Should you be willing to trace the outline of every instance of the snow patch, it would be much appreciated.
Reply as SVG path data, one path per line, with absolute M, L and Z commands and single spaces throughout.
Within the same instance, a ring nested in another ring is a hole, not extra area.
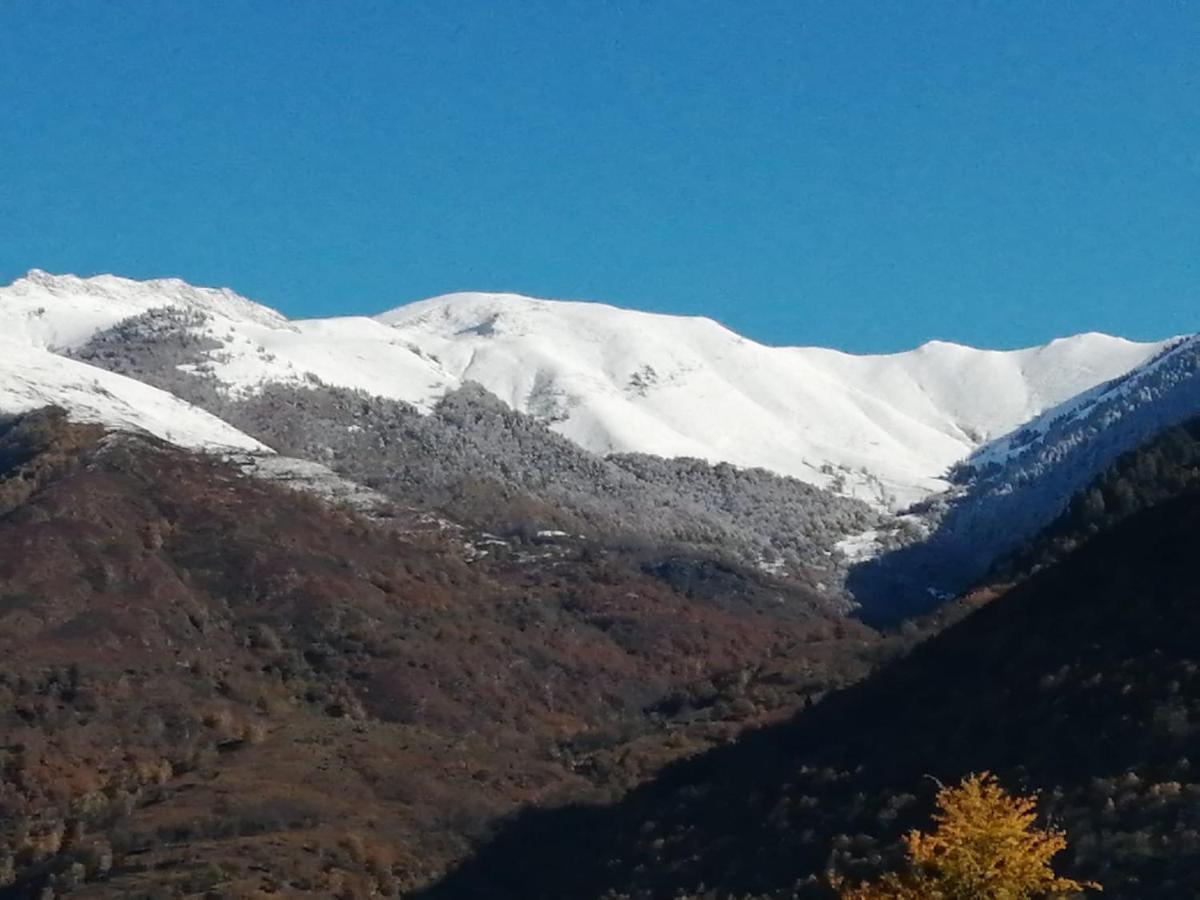
M 146 432 L 171 443 L 194 449 L 235 449 L 271 453 L 270 449 L 214 416 L 167 393 L 130 378 L 115 374 L 33 347 L 23 346 L 6 339 L 0 339 L 0 412 L 18 413 L 53 404 L 63 407 L 75 421 L 100 423 L 117 429 Z

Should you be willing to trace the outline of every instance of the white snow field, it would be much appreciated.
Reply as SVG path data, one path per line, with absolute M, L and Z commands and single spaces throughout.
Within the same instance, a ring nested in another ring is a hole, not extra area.
M 80 345 L 96 332 L 139 313 L 162 307 L 194 309 L 210 316 L 200 330 L 221 344 L 204 365 L 234 394 L 252 393 L 268 382 L 318 380 L 428 407 L 466 381 L 476 381 L 517 410 L 537 416 L 563 435 L 595 453 L 639 452 L 662 456 L 689 456 L 770 470 L 897 508 L 945 488 L 946 469 L 982 446 L 1076 396 L 1129 371 L 1153 357 L 1166 343 L 1138 343 L 1100 334 L 1085 334 L 1020 351 L 989 351 L 935 341 L 904 353 L 863 357 L 820 348 L 765 346 L 740 336 L 709 319 L 643 313 L 595 303 L 541 300 L 511 294 L 457 293 L 409 304 L 377 316 L 292 320 L 228 291 L 196 288 L 174 279 L 140 282 L 105 275 L 87 279 L 34 271 L 0 290 L 0 354 L 22 345 L 30 356 L 0 360 L 0 409 L 44 378 L 47 401 L 82 367 L 116 395 L 98 370 L 76 363 L 55 371 L 51 351 Z M 196 442 L 229 445 L 241 432 L 204 431 L 199 410 L 185 428 L 182 411 L 134 404 L 111 410 L 114 424 L 137 425 L 159 434 L 166 426 Z M 81 387 L 56 401 L 103 419 L 110 411 Z
M 144 431 L 183 447 L 218 451 L 241 450 L 269 453 L 269 448 L 214 416 L 163 391 L 127 377 L 119 375 L 33 347 L 25 346 L 0 336 L 0 413 L 18 413 L 53 404 L 64 407 L 76 421 L 99 423 L 125 430 Z

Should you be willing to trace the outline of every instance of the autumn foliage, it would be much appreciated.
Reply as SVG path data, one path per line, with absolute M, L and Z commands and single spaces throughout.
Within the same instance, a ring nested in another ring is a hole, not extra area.
M 966 777 L 958 786 L 942 788 L 938 795 L 934 829 L 930 834 L 912 830 L 905 838 L 907 869 L 899 873 L 889 873 L 876 882 L 841 890 L 842 900 L 1026 900 L 1030 898 L 1064 898 L 1076 896 L 1087 890 L 1100 890 L 1099 886 L 1056 876 L 1049 861 L 1067 845 L 1062 831 L 1036 827 L 1036 799 L 1008 794 L 990 773 Z

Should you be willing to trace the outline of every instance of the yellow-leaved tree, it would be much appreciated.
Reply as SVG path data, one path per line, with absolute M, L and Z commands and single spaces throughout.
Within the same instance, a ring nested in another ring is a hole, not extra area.
M 1009 795 L 989 772 L 967 777 L 958 785 L 940 789 L 932 833 L 913 831 L 906 835 L 907 868 L 904 872 L 887 874 L 876 882 L 840 890 L 843 900 L 1040 900 L 1055 900 L 1077 896 L 1088 890 L 1101 890 L 1099 885 L 1058 877 L 1051 868 L 1050 859 L 1067 846 L 1062 831 L 1037 828 L 1036 798 Z

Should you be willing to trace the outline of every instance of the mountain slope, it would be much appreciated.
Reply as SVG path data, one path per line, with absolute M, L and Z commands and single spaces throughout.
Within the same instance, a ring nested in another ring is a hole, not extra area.
M 983 444 L 1078 394 L 1127 371 L 1158 352 L 1160 344 L 1137 344 L 1101 335 L 1082 335 L 1023 351 L 984 351 L 936 342 L 907 353 L 862 357 L 813 348 L 767 347 L 740 337 L 710 320 L 640 313 L 597 304 L 537 300 L 512 295 L 458 294 L 415 303 L 378 316 L 292 321 L 227 291 L 200 290 L 173 280 L 138 283 L 108 276 L 84 279 L 34 272 L 0 291 L 0 328 L 37 346 L 65 350 L 83 345 L 98 332 L 153 309 L 170 308 L 204 344 L 201 368 L 234 396 L 257 393 L 268 383 L 317 381 L 431 408 L 438 398 L 468 381 L 478 382 L 514 409 L 531 414 L 590 451 L 696 457 L 764 468 L 896 507 L 945 488 L 945 470 Z
M 863 876 L 895 859 L 898 838 L 909 827 L 927 824 L 935 786 L 981 770 L 995 771 L 1010 788 L 1041 791 L 1041 806 L 1055 824 L 1065 827 L 1071 850 L 1059 862 L 1068 873 L 1102 882 L 1106 898 L 1191 898 L 1200 879 L 1200 785 L 1195 772 L 1200 753 L 1200 676 L 1194 637 L 1200 627 L 1195 536 L 1200 526 L 1200 494 L 1192 490 L 1134 515 L 854 687 L 828 697 L 787 724 L 746 735 L 735 744 L 675 765 L 616 805 L 531 812 L 517 819 L 458 872 L 422 897 L 432 900 L 480 898 L 698 897 L 829 897 L 822 885 L 828 867 Z
M 1129 516 L 1176 496 L 1200 489 L 1200 418 L 1193 418 L 1160 433 L 1150 441 L 1122 455 L 1082 490 L 1075 494 L 1064 512 L 1031 542 L 1000 563 L 989 575 L 991 581 L 1010 581 L 1053 563 L 1100 532 L 1112 527 Z
M 1200 337 L 1174 340 L 1148 362 L 1053 409 L 1016 432 L 976 452 L 955 470 L 956 489 L 931 510 L 931 519 L 936 525 L 928 539 L 862 564 L 850 575 L 850 588 L 861 601 L 887 609 L 889 616 L 929 607 L 940 595 L 957 593 L 985 574 L 991 565 L 1056 520 L 1075 496 L 1122 454 L 1134 450 L 1162 432 L 1200 414 Z
M 1047 408 L 1142 361 L 1156 349 L 1100 335 L 1083 335 L 1029 350 L 1003 353 L 934 342 L 908 353 L 861 357 L 815 348 L 770 348 L 739 337 L 711 320 L 651 315 L 594 304 L 541 301 L 509 295 L 457 294 L 412 304 L 378 317 L 433 355 L 454 376 L 476 380 L 514 407 L 556 420 L 556 430 L 597 451 L 640 451 L 666 456 L 689 455 L 763 467 L 827 486 L 840 474 L 858 490 L 868 489 L 872 475 L 902 503 L 940 487 L 943 471 L 978 444 L 1007 431 Z
M 555 798 L 613 796 L 671 759 L 700 749 L 862 673 L 879 642 L 868 628 L 827 613 L 814 595 L 712 559 L 683 560 L 577 542 L 478 556 L 457 529 L 409 530 L 398 520 L 367 520 L 302 494 L 244 476 L 230 464 L 137 435 L 109 434 L 46 409 L 0 425 L 0 893 L 14 897 L 65 895 L 123 897 L 202 893 L 366 896 L 422 883 L 464 853 L 498 816 Z
M 67 408 L 78 421 L 100 423 L 119 428 L 145 432 L 184 447 L 226 450 L 244 450 L 267 453 L 269 448 L 213 415 L 166 392 L 139 381 L 70 359 L 57 354 L 0 337 L 0 413 L 15 414 L 52 404 Z
M 614 540 L 688 545 L 825 587 L 840 596 L 841 559 L 830 551 L 843 537 L 881 524 L 882 515 L 867 504 L 762 470 L 745 470 L 688 459 L 666 460 L 643 456 L 595 456 L 471 383 L 446 394 L 424 415 L 410 404 L 317 383 L 266 385 L 257 393 L 231 397 L 212 376 L 201 372 L 203 346 L 185 328 L 192 319 L 157 310 L 123 322 L 72 351 L 74 358 L 150 383 L 216 415 L 283 454 L 323 462 L 348 479 L 379 489 L 400 505 L 431 510 L 504 536 L 561 530 Z

